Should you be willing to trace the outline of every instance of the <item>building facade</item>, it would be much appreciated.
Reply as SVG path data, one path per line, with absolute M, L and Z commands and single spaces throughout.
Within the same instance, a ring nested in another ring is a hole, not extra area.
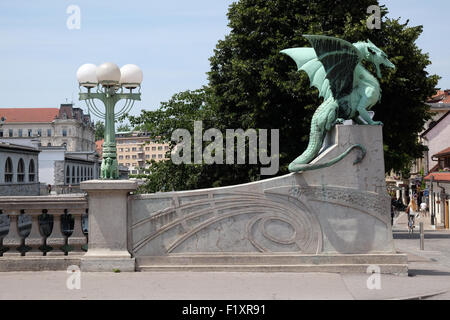
M 119 166 L 127 167 L 130 174 L 137 174 L 144 173 L 144 169 L 149 168 L 151 160 L 157 161 L 162 161 L 167 159 L 166 153 L 169 151 L 169 143 L 160 143 L 150 137 L 148 133 L 140 132 L 129 132 L 123 133 L 120 132 L 116 134 L 117 150 L 117 154 Z
M 17 145 L 9 143 L 0 142 L 0 196 L 25 196 L 38 195 L 40 194 L 39 171 L 39 165 L 38 156 L 40 152 L 38 149 L 30 146 Z
M 401 199 L 406 206 L 412 197 L 417 196 L 420 201 L 431 202 L 427 195 L 429 191 L 429 185 L 424 182 L 424 177 L 438 169 L 438 161 L 434 156 L 444 149 L 450 146 L 450 90 L 438 90 L 435 95 L 428 99 L 427 104 L 430 108 L 430 112 L 432 112 L 432 117 L 424 126 L 423 131 L 419 134 L 417 138 L 419 142 L 429 149 L 424 152 L 422 157 L 417 159 L 412 163 L 409 177 L 403 177 L 399 174 L 391 173 L 386 180 L 388 186 L 397 199 Z
M 96 152 L 94 125 L 89 115 L 85 115 L 81 108 L 76 108 L 71 104 L 63 104 L 58 108 L 0 108 L 0 141 L 24 145 L 35 145 L 41 152 L 35 162 L 39 162 L 39 175 L 41 184 L 50 185 L 53 193 L 79 192 L 79 183 L 86 180 L 99 178 L 100 165 L 99 158 Z
M 448 111 L 438 119 L 432 122 L 432 126 L 431 126 L 420 135 L 421 141 L 424 145 L 428 147 L 428 151 L 424 152 L 424 156 L 422 159 L 418 159 L 416 166 L 416 170 L 420 170 L 422 167 L 425 174 L 432 172 L 437 168 L 438 164 L 437 158 L 432 157 L 447 147 L 450 147 L 450 111 Z
M 425 178 L 428 188 L 428 204 L 432 219 L 435 225 L 449 230 L 450 220 L 449 216 L 450 198 L 450 168 L 448 166 L 443 168 L 439 167 L 439 169 L 427 175 Z M 440 156 L 438 156 L 439 164 L 448 165 L 450 164 L 450 148 L 448 148 L 446 152 Z
M 65 146 L 66 150 L 71 152 L 88 151 L 95 151 L 95 134 L 94 125 L 91 121 L 90 116 L 84 114 L 82 109 L 73 107 L 73 104 L 61 104 L 60 108 L 0 108 L 0 138 L 5 139 L 10 139 L 14 144 L 13 140 L 18 139 L 39 139 L 41 146 L 47 146 L 56 147 Z
M 41 152 L 39 156 L 39 160 L 41 173 L 41 183 L 50 184 L 52 187 L 52 191 L 57 194 L 78 192 L 80 191 L 79 186 L 81 182 L 89 180 L 98 179 L 100 174 L 100 169 L 101 163 L 98 156 L 95 152 L 68 152 L 62 147 L 41 147 Z

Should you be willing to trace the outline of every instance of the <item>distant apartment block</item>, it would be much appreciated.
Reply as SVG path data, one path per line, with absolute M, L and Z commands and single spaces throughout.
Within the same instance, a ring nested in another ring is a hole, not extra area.
M 119 166 L 123 166 L 128 168 L 130 174 L 136 174 L 143 173 L 143 169 L 149 167 L 149 163 L 151 160 L 158 161 L 166 160 L 166 154 L 169 150 L 169 143 L 158 143 L 146 133 L 142 132 L 120 132 L 116 134 L 117 150 L 117 154 Z

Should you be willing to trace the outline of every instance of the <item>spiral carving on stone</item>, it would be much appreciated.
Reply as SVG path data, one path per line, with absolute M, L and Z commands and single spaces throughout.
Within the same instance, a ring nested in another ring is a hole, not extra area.
M 247 221 L 242 232 L 246 233 L 239 241 L 228 235 L 232 230 L 223 229 L 228 239 L 225 246 L 214 243 L 207 246 L 208 252 L 248 252 L 253 246 L 253 251 L 266 253 L 277 252 L 317 253 L 321 251 L 322 241 L 322 235 L 319 224 L 315 218 L 301 201 L 287 195 L 241 192 L 243 193 L 205 194 L 202 200 L 200 194 L 190 201 L 184 201 L 180 204 L 179 198 L 172 201 L 174 205 L 132 225 L 131 229 L 139 228 L 148 224 L 155 226 L 154 231 L 137 241 L 133 241 L 133 250 L 135 254 L 154 241 L 158 243 L 165 242 L 165 254 L 174 252 L 181 253 L 185 250 L 181 245 L 202 233 L 215 232 L 215 228 L 223 223 L 223 227 L 237 230 L 236 218 L 240 221 Z M 250 247 L 241 242 L 246 239 L 250 243 Z M 184 231 L 176 233 L 170 230 L 183 230 Z M 189 253 L 194 250 L 191 245 Z M 193 252 L 203 252 L 199 249 Z

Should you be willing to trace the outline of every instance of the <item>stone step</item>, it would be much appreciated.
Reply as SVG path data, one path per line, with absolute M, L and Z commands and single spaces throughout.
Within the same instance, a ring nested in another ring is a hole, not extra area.
M 255 265 L 257 264 L 249 265 L 175 265 L 143 265 L 137 266 L 137 271 L 146 272 L 287 272 L 304 273 L 308 272 L 321 273 L 367 273 L 370 264 L 333 264 L 311 265 Z M 408 274 L 408 264 L 379 264 L 381 274 L 392 274 L 404 276 Z
M 169 256 L 141 257 L 136 257 L 136 262 L 138 266 L 179 265 L 181 266 L 188 265 L 338 265 L 345 264 L 351 265 L 392 264 L 407 264 L 407 255 L 403 254 L 343 254 L 309 255 L 287 254 L 198 254 L 180 255 L 174 254 Z
M 77 256 L 72 256 L 50 257 L 46 256 L 36 257 L 28 257 L 24 256 L 14 257 L 0 257 L 0 272 L 23 271 L 66 271 L 69 266 L 80 266 L 81 255 Z

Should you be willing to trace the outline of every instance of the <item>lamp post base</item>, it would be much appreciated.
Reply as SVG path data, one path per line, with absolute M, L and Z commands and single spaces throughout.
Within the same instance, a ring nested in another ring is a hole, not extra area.
M 89 200 L 89 234 L 88 251 L 81 259 L 81 270 L 93 272 L 135 272 L 135 259 L 131 257 L 127 247 L 127 200 L 129 192 L 137 190 L 137 184 L 135 181 L 121 180 L 92 180 L 81 183 L 81 189 L 87 191 Z
M 135 258 L 132 258 L 128 251 L 124 251 L 112 252 L 107 251 L 105 252 L 88 252 L 81 258 L 80 267 L 81 270 L 87 272 L 135 272 Z

